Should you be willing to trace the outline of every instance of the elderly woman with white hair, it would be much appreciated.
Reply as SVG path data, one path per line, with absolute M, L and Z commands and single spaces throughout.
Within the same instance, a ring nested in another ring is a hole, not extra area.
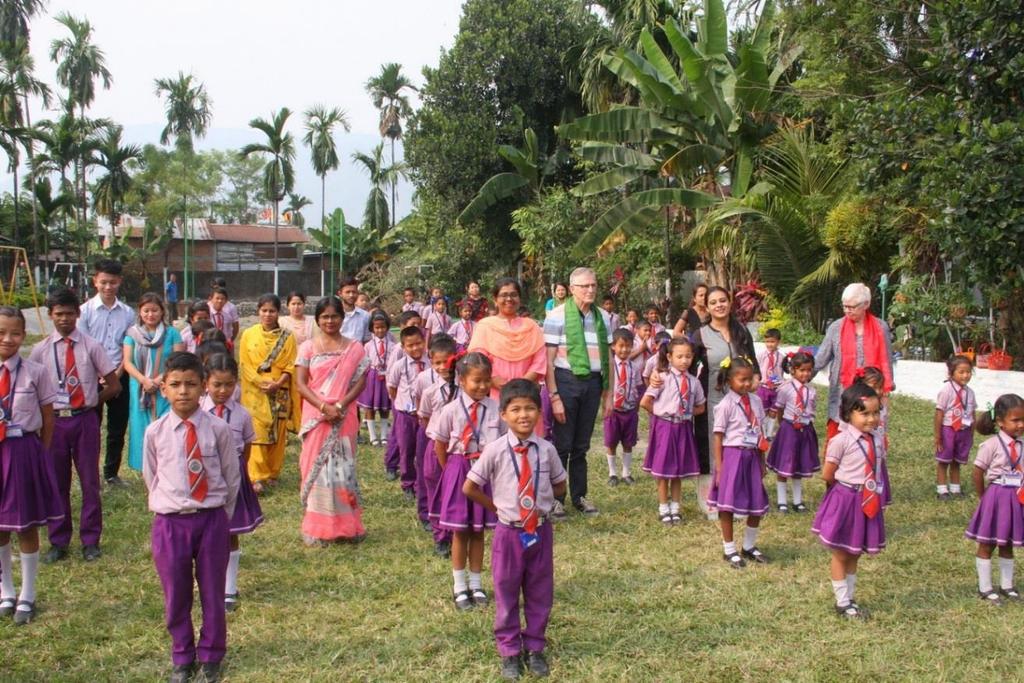
M 829 441 L 838 431 L 840 416 L 840 400 L 843 390 L 851 386 L 866 367 L 875 367 L 881 371 L 885 379 L 884 388 L 886 393 L 893 391 L 892 358 L 889 326 L 870 312 L 871 290 L 863 283 L 852 283 L 845 288 L 842 294 L 842 305 L 844 317 L 833 322 L 829 327 L 815 357 L 815 367 L 820 370 L 829 365 L 828 436 Z

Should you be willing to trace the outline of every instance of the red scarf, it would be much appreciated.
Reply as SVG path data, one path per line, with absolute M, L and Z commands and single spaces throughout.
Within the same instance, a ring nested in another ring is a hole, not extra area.
M 875 367 L 881 370 L 884 376 L 884 390 L 889 393 L 893 388 L 891 360 L 886 353 L 887 347 L 880 321 L 868 311 L 863 321 L 863 339 L 864 367 Z M 857 370 L 860 369 L 857 364 L 857 351 L 856 324 L 847 317 L 843 321 L 841 328 L 840 341 L 841 362 L 840 367 L 840 383 L 843 388 L 851 386 L 855 380 Z

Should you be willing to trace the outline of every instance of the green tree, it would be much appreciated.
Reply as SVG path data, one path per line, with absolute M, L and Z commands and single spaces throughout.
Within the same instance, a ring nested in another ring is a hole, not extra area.
M 364 210 L 363 219 L 363 228 L 370 230 L 379 237 L 383 237 L 390 228 L 388 205 L 386 193 L 386 188 L 396 181 L 397 177 L 404 175 L 404 166 L 400 164 L 396 166 L 385 166 L 383 156 L 383 142 L 374 148 L 370 155 L 360 152 L 352 153 L 352 160 L 363 167 L 370 179 L 371 187 Z
M 0 6 L 0 45 L 7 49 L 13 49 L 21 43 L 27 46 L 30 36 L 29 23 L 33 17 L 44 12 L 44 0 L 5 0 Z
M 295 151 L 293 135 L 284 129 L 291 112 L 284 106 L 268 120 L 257 118 L 250 121 L 249 126 L 264 133 L 266 141 L 262 143 L 252 143 L 244 146 L 240 152 L 241 157 L 247 157 L 254 154 L 269 156 L 264 167 L 264 185 L 266 194 L 273 203 L 274 235 L 274 287 L 276 292 L 278 283 L 278 265 L 279 203 L 294 187 L 294 167 Z
M 286 211 L 290 216 L 290 223 L 296 227 L 303 228 L 305 224 L 305 219 L 301 212 L 304 207 L 312 205 L 312 201 L 308 198 L 300 194 L 294 193 L 288 193 L 288 203 L 286 207 Z
M 64 232 L 58 233 L 62 238 L 59 246 L 67 253 L 66 235 L 67 215 L 74 211 L 74 198 L 71 194 L 62 191 L 54 195 L 50 179 L 44 176 L 36 179 L 33 189 L 33 200 L 37 207 L 36 221 L 41 228 L 35 232 L 36 254 L 44 254 L 44 266 L 48 264 L 48 256 L 52 247 L 51 240 L 52 229 L 58 224 L 58 218 L 65 228 Z
M 106 215 L 109 219 L 113 237 L 118 220 L 119 209 L 133 182 L 131 171 L 142 160 L 142 149 L 137 145 L 126 145 L 122 143 L 122 127 L 116 126 L 107 129 L 95 156 L 95 164 L 106 172 L 95 182 L 93 192 L 95 209 L 98 213 Z
M 411 115 L 412 111 L 408 98 L 402 91 L 406 89 L 416 91 L 415 87 L 401 72 L 401 65 L 397 63 L 388 63 L 381 66 L 380 74 L 367 80 L 365 87 L 374 105 L 380 112 L 379 129 L 382 137 L 390 139 L 391 155 L 391 166 L 396 167 L 395 151 L 395 144 L 402 134 L 402 120 Z M 396 178 L 392 178 L 391 193 L 391 223 L 390 227 L 394 227 L 396 207 Z
M 302 141 L 310 148 L 311 160 L 315 173 L 321 178 L 321 228 L 326 224 L 326 174 L 337 169 L 340 163 L 333 135 L 335 128 L 339 126 L 349 133 L 351 129 L 347 113 L 337 107 L 329 109 L 322 105 L 316 105 L 305 112 L 305 125 L 306 133 Z

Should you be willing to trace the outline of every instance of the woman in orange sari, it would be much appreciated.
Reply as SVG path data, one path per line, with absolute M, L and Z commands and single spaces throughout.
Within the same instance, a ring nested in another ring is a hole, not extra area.
M 296 382 L 303 401 L 300 435 L 302 446 L 300 459 L 301 501 L 305 511 L 301 527 L 304 542 L 311 546 L 333 541 L 360 542 L 366 534 L 362 523 L 360 493 L 356 472 L 355 449 L 359 423 L 354 403 L 364 386 L 369 363 L 360 340 L 350 340 L 340 333 L 344 312 L 342 302 L 332 295 L 320 300 L 315 307 L 315 320 L 322 333 L 302 344 L 296 363 Z

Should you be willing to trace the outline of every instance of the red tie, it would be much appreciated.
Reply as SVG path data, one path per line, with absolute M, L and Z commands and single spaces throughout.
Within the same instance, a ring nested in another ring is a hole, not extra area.
M 225 406 L 224 404 L 220 404 L 215 407 L 214 413 L 215 413 L 216 417 L 224 419 L 223 417 Z
M 69 404 L 72 409 L 80 409 L 84 407 L 85 402 L 84 391 L 81 385 L 74 353 L 73 348 L 73 339 L 65 338 L 66 343 L 65 378 L 66 384 L 69 388 Z
M 805 408 L 806 404 L 803 398 L 804 387 L 798 384 L 796 388 L 797 415 L 795 420 L 792 422 L 794 428 L 799 431 L 803 429 L 805 426 L 801 420 L 805 412 Z
M 386 354 L 386 345 L 384 340 L 380 339 L 378 342 L 378 356 L 380 361 L 383 362 L 385 358 Z
M 1017 442 L 1015 439 L 1010 441 L 1009 445 L 1009 449 L 1011 464 L 1016 471 L 1020 472 L 1024 472 L 1024 468 L 1022 468 L 1022 464 L 1017 451 Z M 1017 488 L 1017 494 L 1018 500 L 1022 503 L 1024 503 L 1024 487 Z M 1 382 L 0 384 L 0 390 L 4 386 Z
M 214 322 L 217 329 L 223 332 L 223 314 L 220 312 L 214 312 Z
M 0 403 L 3 407 L 3 414 L 0 420 L 0 442 L 6 438 L 7 425 L 11 418 L 10 412 L 12 412 L 13 406 L 13 393 L 10 386 L 10 373 L 8 368 L 5 364 L 0 366 Z M 8 402 L 8 394 L 12 394 L 11 398 Z
M 463 446 L 463 450 L 467 457 L 472 457 L 469 448 L 469 444 L 473 439 L 477 429 L 477 423 L 478 419 L 477 412 L 478 402 L 473 402 L 470 407 L 469 412 L 469 420 L 466 425 L 461 436 L 461 442 Z M 479 449 L 479 444 L 476 445 Z
M 687 409 L 689 394 L 689 381 L 685 373 L 682 374 L 680 385 L 680 389 L 679 406 L 681 415 L 685 415 Z
M 963 414 L 965 410 L 965 406 L 961 398 L 961 394 L 951 383 L 951 387 L 953 388 L 956 400 L 953 411 L 953 417 L 951 422 L 951 426 L 954 431 L 960 431 L 963 427 Z
M 424 364 L 422 360 L 418 360 L 414 362 L 416 362 L 417 370 L 418 374 L 424 370 Z
M 186 420 L 182 422 L 186 427 L 185 448 L 186 452 L 188 476 L 190 491 L 190 497 L 197 502 L 203 502 L 208 492 L 208 484 L 195 427 L 190 421 Z
M 520 511 L 520 521 L 525 532 L 532 534 L 536 531 L 538 524 L 538 519 L 532 469 L 528 458 L 529 446 L 518 446 L 513 449 L 520 457 L 520 469 L 518 487 L 518 499 Z
M 470 321 L 464 321 L 464 326 L 467 336 L 468 337 L 472 335 L 472 325 Z
M 875 488 L 877 482 L 875 476 L 875 468 L 877 460 L 874 439 L 866 435 L 862 435 L 862 439 L 867 442 L 865 469 L 865 484 L 862 490 L 862 508 L 865 514 L 869 519 L 873 519 L 877 515 L 880 510 L 880 500 Z
M 619 361 L 619 369 L 618 373 L 616 394 L 614 404 L 614 408 L 617 410 L 621 410 L 625 404 L 627 388 L 626 386 L 627 378 L 625 362 Z

